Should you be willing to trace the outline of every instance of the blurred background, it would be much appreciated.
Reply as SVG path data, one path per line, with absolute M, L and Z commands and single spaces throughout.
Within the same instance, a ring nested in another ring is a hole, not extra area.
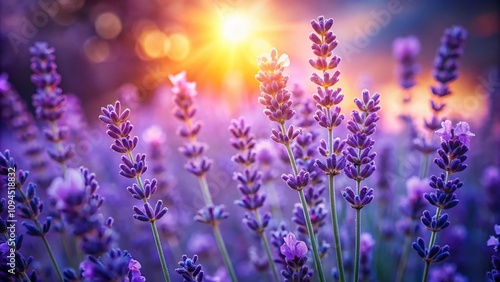
M 117 176 L 119 158 L 108 149 L 110 142 L 98 120 L 99 108 L 120 98 L 133 110 L 132 118 L 136 135 L 143 136 L 154 119 L 167 134 L 168 171 L 173 176 L 172 186 L 180 187 L 177 216 L 165 223 L 167 230 L 181 221 L 188 223 L 202 202 L 198 195 L 186 197 L 185 191 L 198 191 L 197 182 L 183 170 L 184 158 L 176 151 L 182 140 L 173 134 L 179 124 L 171 115 L 172 104 L 168 76 L 185 70 L 189 80 L 197 83 L 201 107 L 199 118 L 205 122 L 200 139 L 208 142 L 215 165 L 209 180 L 216 202 L 227 204 L 231 218 L 224 232 L 232 241 L 229 251 L 236 253 L 237 271 L 252 282 L 253 269 L 247 265 L 247 245 L 237 242 L 242 234 L 246 234 L 243 239 L 253 240 L 241 222 L 243 211 L 231 203 L 239 196 L 231 177 L 235 167 L 230 161 L 233 151 L 227 149 L 229 118 L 245 115 L 254 123 L 254 130 L 259 138 L 269 138 L 269 122 L 261 115 L 262 107 L 254 105 L 259 95 L 258 84 L 254 77 L 258 70 L 256 57 L 274 47 L 290 57 L 291 65 L 286 71 L 290 76 L 290 84 L 301 84 L 307 96 L 316 89 L 308 80 L 313 70 L 307 60 L 313 56 L 308 35 L 312 31 L 309 22 L 321 15 L 336 19 L 332 29 L 340 42 L 334 53 L 342 58 L 339 68 L 342 73 L 338 84 L 346 96 L 342 112 L 347 115 L 353 97 L 358 96 L 363 88 L 381 93 L 383 110 L 377 150 L 388 147 L 395 155 L 385 155 L 386 160 L 392 160 L 391 189 L 397 189 L 393 199 L 404 193 L 404 184 L 407 178 L 418 173 L 419 157 L 417 153 L 401 154 L 401 149 L 410 141 L 403 137 L 404 123 L 395 120 L 402 114 L 412 114 L 418 128 L 422 126 L 422 118 L 430 116 L 429 103 L 433 61 L 444 30 L 453 25 L 461 25 L 469 31 L 464 54 L 459 61 L 459 79 L 451 84 L 453 95 L 447 98 L 446 116 L 454 121 L 467 120 L 476 136 L 469 161 L 470 167 L 464 175 L 468 189 L 459 191 L 463 204 L 449 216 L 460 222 L 447 233 L 457 251 L 449 260 L 473 281 L 483 281 L 484 272 L 490 268 L 490 249 L 484 244 L 493 230 L 493 223 L 500 223 L 500 215 L 483 206 L 492 199 L 484 188 L 484 173 L 487 166 L 500 166 L 500 100 L 499 95 L 500 27 L 499 0 L 467 1 L 418 1 L 406 0 L 372 1 L 192 0 L 108 1 L 86 0 L 0 0 L 0 73 L 8 74 L 10 83 L 30 106 L 35 88 L 31 82 L 29 47 L 37 41 L 45 41 L 56 49 L 56 60 L 62 79 L 61 87 L 64 93 L 72 93 L 81 100 L 83 116 L 91 126 L 84 130 L 74 127 L 84 137 L 75 136 L 77 154 L 74 164 L 84 164 L 97 172 L 106 201 L 103 214 L 115 216 L 121 246 L 134 252 L 149 275 L 159 266 L 153 256 L 150 265 L 145 257 L 154 253 L 147 241 L 149 234 L 134 237 L 129 228 L 140 228 L 136 221 L 130 226 L 133 202 L 122 188 L 131 184 Z M 396 37 L 417 35 L 422 45 L 418 61 L 421 68 L 410 104 L 402 104 L 403 93 L 395 77 L 395 61 L 392 55 L 392 42 Z M 215 273 L 219 265 L 210 259 L 214 252 L 203 255 L 200 249 L 214 247 L 208 232 L 197 224 L 193 227 L 183 225 L 175 247 L 167 260 L 174 266 L 181 252 L 198 253 L 207 262 L 209 273 Z M 368 212 L 367 230 L 383 233 L 383 228 L 375 219 L 377 214 Z M 379 277 L 390 277 L 391 269 L 380 260 L 376 266 Z M 2 149 L 10 146 L 9 132 L 0 121 Z M 297 199 L 283 199 L 283 210 L 288 213 Z M 418 265 L 410 270 L 420 272 L 421 263 L 416 256 L 410 261 Z M 128 207 L 121 213 L 114 208 L 113 203 Z M 276 181 L 277 188 L 289 192 L 280 181 Z M 287 168 L 276 165 L 276 176 Z M 376 251 L 385 258 L 383 243 Z M 473 263 L 470 254 L 482 250 Z M 141 141 L 139 150 L 146 151 L 146 145 Z M 391 251 L 402 242 L 394 240 Z M 394 203 L 393 212 L 397 214 L 398 207 Z M 206 233 L 195 233 L 196 227 Z M 438 173 L 433 166 L 430 172 Z
M 463 25 L 469 32 L 464 56 L 461 60 L 460 74 L 464 77 L 453 85 L 457 97 L 465 98 L 460 109 L 480 106 L 481 101 L 472 101 L 477 87 L 487 79 L 487 72 L 499 62 L 499 3 L 493 0 L 473 1 L 412 1 L 408 0 L 374 1 L 298 1 L 176 0 L 128 1 L 58 0 L 27 1 L 3 0 L 0 5 L 0 71 L 6 72 L 15 88 L 27 99 L 35 89 L 29 82 L 29 47 L 36 41 L 45 41 L 56 48 L 59 68 L 63 75 L 62 90 L 80 96 L 88 114 L 96 115 L 99 106 L 112 100 L 121 86 L 130 83 L 136 86 L 144 100 L 148 100 L 159 86 L 166 84 L 168 75 L 186 69 L 189 79 L 196 81 L 202 95 L 223 97 L 232 106 L 257 93 L 258 85 L 253 77 L 257 70 L 256 57 L 274 47 L 291 57 L 290 81 L 310 86 L 308 79 L 312 70 L 307 61 L 312 54 L 307 36 L 310 32 L 309 20 L 321 15 L 335 18 L 333 30 L 340 42 L 336 52 L 343 60 L 340 67 L 342 74 L 340 85 L 349 97 L 365 87 L 382 92 L 398 92 L 394 77 L 391 48 L 393 40 L 399 36 L 416 35 L 422 42 L 422 51 L 419 60 L 422 67 L 415 92 L 427 97 L 433 59 L 444 29 L 453 25 Z M 474 119 L 481 110 L 467 116 Z

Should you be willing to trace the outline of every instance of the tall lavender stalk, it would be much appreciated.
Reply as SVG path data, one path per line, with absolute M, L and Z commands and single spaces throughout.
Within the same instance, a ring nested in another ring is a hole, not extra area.
M 174 116 L 184 123 L 179 129 L 178 134 L 189 141 L 179 149 L 189 160 L 185 166 L 186 170 L 194 175 L 198 178 L 204 201 L 206 206 L 199 210 L 195 218 L 197 221 L 211 225 L 220 251 L 229 274 L 233 282 L 237 280 L 229 255 L 220 231 L 219 224 L 221 220 L 227 218 L 228 214 L 223 205 L 214 205 L 209 189 L 206 177 L 206 173 L 210 170 L 211 162 L 207 157 L 203 155 L 207 145 L 197 142 L 197 136 L 201 129 L 201 122 L 195 119 L 196 109 L 193 98 L 197 95 L 196 87 L 195 83 L 187 82 L 185 71 L 173 76 L 168 77 L 173 85 L 171 90 L 174 95 L 174 100 L 176 107 L 174 110 Z
M 44 223 L 41 222 L 39 218 L 43 210 L 43 203 L 36 194 L 36 185 L 33 183 L 29 183 L 27 188 L 23 191 L 23 187 L 27 180 L 29 172 L 21 170 L 17 171 L 17 166 L 14 159 L 10 155 L 10 153 L 7 149 L 4 153 L 0 152 L 0 175 L 4 176 L 6 183 L 8 179 L 12 178 L 11 173 L 15 174 L 15 183 L 14 190 L 9 186 L 9 196 L 12 195 L 10 191 L 15 191 L 15 201 L 18 202 L 17 207 L 18 208 L 20 217 L 31 221 L 32 223 L 23 221 L 22 224 L 27 230 L 27 234 L 31 236 L 40 237 L 48 253 L 57 275 L 60 281 L 63 281 L 62 273 L 56 260 L 54 254 L 47 238 L 47 234 L 50 230 L 52 221 L 52 217 L 47 217 Z
M 42 178 L 48 166 L 48 162 L 45 150 L 39 140 L 40 133 L 35 123 L 35 121 L 32 115 L 27 109 L 26 103 L 12 87 L 6 78 L 8 78 L 6 74 L 0 74 L 0 107 L 2 108 L 1 115 L 2 120 L 6 122 L 11 128 L 17 140 L 24 145 L 24 154 L 29 161 L 31 171 L 35 171 L 35 177 L 38 179 Z
M 428 132 L 427 137 L 422 136 L 414 141 L 416 149 L 423 153 L 422 165 L 420 174 L 421 178 L 426 178 L 429 164 L 429 155 L 437 149 L 433 144 L 432 139 L 433 133 L 440 128 L 440 122 L 445 119 L 442 115 L 446 105 L 444 98 L 452 94 L 449 84 L 458 78 L 458 60 L 463 54 L 465 40 L 467 36 L 467 32 L 462 26 L 453 26 L 445 30 L 441 40 L 441 44 L 437 51 L 434 61 L 434 68 L 432 73 L 433 77 L 437 84 L 431 87 L 431 91 L 433 96 L 430 101 L 432 116 L 429 120 L 425 120 L 424 125 Z
M 286 89 L 288 77 L 283 74 L 284 69 L 289 65 L 289 61 L 286 55 L 279 57 L 276 49 L 272 49 L 270 55 L 266 55 L 258 58 L 258 62 L 260 70 L 255 78 L 260 82 L 260 87 L 261 95 L 258 100 L 260 104 L 264 106 L 264 113 L 271 122 L 275 122 L 278 126 L 278 129 L 273 129 L 271 139 L 285 147 L 293 170 L 293 174 L 283 174 L 282 178 L 288 185 L 293 190 L 298 192 L 303 211 L 311 246 L 317 274 L 322 282 L 326 280 L 321 263 L 317 242 L 310 216 L 306 199 L 303 190 L 307 187 L 309 180 L 309 172 L 303 169 L 299 170 L 293 153 L 291 147 L 291 143 L 302 133 L 292 125 L 287 128 L 286 123 L 294 116 L 295 112 L 292 108 L 291 92 Z
M 460 122 L 453 129 L 451 121 L 447 120 L 442 123 L 442 128 L 435 133 L 441 137 L 441 148 L 437 150 L 439 157 L 433 161 L 438 167 L 444 171 L 440 176 L 431 175 L 430 187 L 434 188 L 436 192 L 426 193 L 424 195 L 425 199 L 432 205 L 436 207 L 436 211 L 433 216 L 427 209 L 422 214 L 421 221 L 427 230 L 431 231 L 430 241 L 427 248 L 424 241 L 420 236 L 415 243 L 414 241 L 412 246 L 419 256 L 424 260 L 425 264 L 422 281 L 426 282 L 428 278 L 430 263 L 442 261 L 449 256 L 449 245 L 442 246 L 435 244 L 437 233 L 449 226 L 448 215 L 442 211 L 455 207 L 459 201 L 455 191 L 463 186 L 463 182 L 458 178 L 454 179 L 450 179 L 451 175 L 465 170 L 468 166 L 464 163 L 467 158 L 466 154 L 470 146 L 470 137 L 475 136 L 470 131 L 469 125 L 465 122 Z
M 330 29 L 334 21 L 332 18 L 326 19 L 322 15 L 316 20 L 312 20 L 311 25 L 315 32 L 309 35 L 309 39 L 313 42 L 312 47 L 313 52 L 317 57 L 308 61 L 321 75 L 314 73 L 311 76 L 310 80 L 317 85 L 317 91 L 313 96 L 317 109 L 314 117 L 320 126 L 328 130 L 327 141 L 322 140 L 319 149 L 320 154 L 326 158 L 324 164 L 321 160 L 316 160 L 316 164 L 328 177 L 329 196 L 331 217 L 333 231 L 335 244 L 335 250 L 340 281 L 345 281 L 345 277 L 339 231 L 336 200 L 335 181 L 334 177 L 340 174 L 344 168 L 345 164 L 345 159 L 341 154 L 345 142 L 333 139 L 333 129 L 339 126 L 344 119 L 344 115 L 340 113 L 341 109 L 338 105 L 343 99 L 344 95 L 340 93 L 342 88 L 331 89 L 339 80 L 340 70 L 333 70 L 338 67 L 341 59 L 337 56 L 333 56 L 333 51 L 338 44 L 336 37 Z
M 157 183 L 156 179 L 142 181 L 141 175 L 147 171 L 146 154 L 137 154 L 134 158 L 133 152 L 137 145 L 139 140 L 137 136 L 132 137 L 130 136 L 133 126 L 129 120 L 130 112 L 129 108 L 122 111 L 120 102 L 116 101 L 114 105 L 110 104 L 105 108 L 101 108 L 102 115 L 98 116 L 100 120 L 107 124 L 108 129 L 106 132 L 114 141 L 110 148 L 121 155 L 122 164 L 120 164 L 120 175 L 126 178 L 135 179 L 137 184 L 127 187 L 128 190 L 132 197 L 143 202 L 143 210 L 135 205 L 133 208 L 135 212 L 134 217 L 137 220 L 150 223 L 151 228 L 164 275 L 165 281 L 170 282 L 170 278 L 157 227 L 156 222 L 166 214 L 167 208 L 163 206 L 161 199 L 157 201 L 154 208 L 150 205 L 149 200 L 157 189 Z
M 398 64 L 396 70 L 396 72 L 400 86 L 402 87 L 405 93 L 403 100 L 404 104 L 410 102 L 412 98 L 411 89 L 416 84 L 415 79 L 416 74 L 420 71 L 420 67 L 416 60 L 421 48 L 419 40 L 416 36 L 409 36 L 405 37 L 400 37 L 395 39 L 393 43 L 393 55 L 396 60 Z
M 31 79 L 36 88 L 36 92 L 33 96 L 33 105 L 36 109 L 36 117 L 47 122 L 49 126 L 45 133 L 46 139 L 53 144 L 53 148 L 48 150 L 49 157 L 59 164 L 61 168 L 63 177 L 65 175 L 67 167 L 67 162 L 74 156 L 73 147 L 64 142 L 68 138 L 69 132 L 68 127 L 59 125 L 65 110 L 66 96 L 62 94 L 62 90 L 58 87 L 62 77 L 57 72 L 57 65 L 55 62 L 54 48 L 50 47 L 44 42 L 37 42 L 30 49 L 31 57 L 31 68 L 33 72 Z
M 232 158 L 233 161 L 243 167 L 244 171 L 235 173 L 234 177 L 239 183 L 238 188 L 243 195 L 242 199 L 236 201 L 236 204 L 247 210 L 244 221 L 248 227 L 259 235 L 264 246 L 271 270 L 276 282 L 279 278 L 271 252 L 268 240 L 266 236 L 265 231 L 268 226 L 271 216 L 269 212 L 264 213 L 263 217 L 259 209 L 263 207 L 266 198 L 265 194 L 259 192 L 262 184 L 262 173 L 256 169 L 256 154 L 254 150 L 256 143 L 254 135 L 250 132 L 251 128 L 246 124 L 244 118 L 237 120 L 232 120 L 229 130 L 233 136 L 230 140 L 231 145 L 239 151 Z
M 377 93 L 371 96 L 367 90 L 363 90 L 361 101 L 356 97 L 354 101 L 358 109 L 352 111 L 350 120 L 348 122 L 347 128 L 351 134 L 348 134 L 346 144 L 347 146 L 343 152 L 347 162 L 344 171 L 348 178 L 355 180 L 356 184 L 356 191 L 347 186 L 343 194 L 344 199 L 356 210 L 355 247 L 354 276 L 354 281 L 357 282 L 359 276 L 360 254 L 361 228 L 361 210 L 373 200 L 373 188 L 369 188 L 365 186 L 361 188 L 361 182 L 367 179 L 376 170 L 374 159 L 377 153 L 371 152 L 375 141 L 370 136 L 376 131 L 376 122 L 380 119 L 377 113 L 380 109 L 380 95 Z

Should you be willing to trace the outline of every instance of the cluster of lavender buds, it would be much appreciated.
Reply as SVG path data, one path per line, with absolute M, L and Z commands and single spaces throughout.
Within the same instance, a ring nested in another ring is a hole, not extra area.
M 449 179 L 452 174 L 465 170 L 467 166 L 464 162 L 467 158 L 466 154 L 470 146 L 470 137 L 475 136 L 470 131 L 469 125 L 465 122 L 459 122 L 453 129 L 451 121 L 447 120 L 442 123 L 442 128 L 435 133 L 441 138 L 441 148 L 437 150 L 439 157 L 433 161 L 438 167 L 444 171 L 440 176 L 431 176 L 429 185 L 436 191 L 424 194 L 425 199 L 432 205 L 436 207 L 436 212 L 433 216 L 428 210 L 424 210 L 420 219 L 425 228 L 431 232 L 430 244 L 427 248 L 424 241 L 420 236 L 411 246 L 425 262 L 425 266 L 423 280 L 426 281 L 430 264 L 434 262 L 438 262 L 447 258 L 450 254 L 448 245 L 441 247 L 435 243 L 437 233 L 441 231 L 450 225 L 448 214 L 441 211 L 450 209 L 456 206 L 459 201 L 455 191 L 463 186 L 463 182 L 459 178 Z
M 182 256 L 182 260 L 178 263 L 180 267 L 180 268 L 175 269 L 178 274 L 182 276 L 183 280 L 183 282 L 201 282 L 205 281 L 205 278 L 204 273 L 202 269 L 202 265 L 200 264 L 195 264 L 198 260 L 198 256 L 194 255 L 192 259 L 188 257 L 185 255 Z
M 132 184 L 132 186 L 127 187 L 127 191 L 136 199 L 144 203 L 142 209 L 136 206 L 132 207 L 135 212 L 134 218 L 140 221 L 146 222 L 150 222 L 153 235 L 162 266 L 164 276 L 166 281 L 170 281 L 169 275 L 160 240 L 156 224 L 155 222 L 163 217 L 167 213 L 167 208 L 163 206 L 162 200 L 158 200 L 153 208 L 148 201 L 157 189 L 157 183 L 156 179 L 142 181 L 141 176 L 147 171 L 146 158 L 146 154 L 137 154 L 134 158 L 133 151 L 137 145 L 139 140 L 138 136 L 130 137 L 133 126 L 129 119 L 130 113 L 129 109 L 122 110 L 120 101 L 116 101 L 114 105 L 109 104 L 106 108 L 101 108 L 102 115 L 98 116 L 100 120 L 107 124 L 107 133 L 114 141 L 110 148 L 116 152 L 122 154 L 120 168 L 120 175 L 126 178 L 135 179 L 137 183 Z
M 495 235 L 491 236 L 490 237 L 487 242 L 487 246 L 492 246 L 494 247 L 495 255 L 492 256 L 492 262 L 493 268 L 491 271 L 487 272 L 487 276 L 488 278 L 491 282 L 495 282 L 500 281 L 500 225 L 494 225 Z
M 232 120 L 229 130 L 234 138 L 229 139 L 231 144 L 238 152 L 232 157 L 232 161 L 242 166 L 244 172 L 235 172 L 234 179 L 238 181 L 238 188 L 243 196 L 240 200 L 235 201 L 235 203 L 248 211 L 245 215 L 244 221 L 248 227 L 260 236 L 265 249 L 272 272 L 275 280 L 278 280 L 278 276 L 267 238 L 265 234 L 265 230 L 268 226 L 272 215 L 268 211 L 261 215 L 259 209 L 263 207 L 267 196 L 260 191 L 262 184 L 262 173 L 257 170 L 255 147 L 256 142 L 254 134 L 250 132 L 251 128 L 248 124 L 247 126 L 243 117 L 238 120 Z
M 398 221 L 397 225 L 399 230 L 406 236 L 414 236 L 418 234 L 419 225 L 416 221 L 421 218 L 420 217 L 423 210 L 428 204 L 422 196 L 427 192 L 430 192 L 431 188 L 429 188 L 428 183 L 429 183 L 428 179 L 421 179 L 415 176 L 411 176 L 406 182 L 406 196 L 400 202 L 399 209 L 402 214 L 405 217 L 399 221 Z
M 207 182 L 206 175 L 210 168 L 212 161 L 203 155 L 206 149 L 206 145 L 197 141 L 197 137 L 201 129 L 202 125 L 200 121 L 195 119 L 196 111 L 194 98 L 197 94 L 196 83 L 187 81 L 186 72 L 182 72 L 176 75 L 170 75 L 169 78 L 173 86 L 171 90 L 174 96 L 174 102 L 176 106 L 173 112 L 174 116 L 183 123 L 179 128 L 177 134 L 189 141 L 179 149 L 182 154 L 186 156 L 189 160 L 185 167 L 187 171 L 193 174 L 198 178 L 202 192 L 205 206 L 196 213 L 195 220 L 212 226 L 217 242 L 220 251 L 223 257 L 223 259 L 232 281 L 237 281 L 236 276 L 218 225 L 220 221 L 228 217 L 228 213 L 225 210 L 224 205 L 214 205 Z
M 229 130 L 234 138 L 229 139 L 231 144 L 238 152 L 232 157 L 232 161 L 240 165 L 245 170 L 242 172 L 235 172 L 234 179 L 238 181 L 238 190 L 242 193 L 243 197 L 235 202 L 238 205 L 247 210 L 244 221 L 249 228 L 259 234 L 263 233 L 267 227 L 271 218 L 270 213 L 265 213 L 261 221 L 259 210 L 264 205 L 266 197 L 260 190 L 262 183 L 262 173 L 256 169 L 256 155 L 254 151 L 256 141 L 254 135 L 250 132 L 251 128 L 245 122 L 244 117 L 237 120 L 232 120 Z
M 440 99 L 451 94 L 449 83 L 457 79 L 458 75 L 458 60 L 463 54 L 464 43 L 467 36 L 467 32 L 462 26 L 453 26 L 450 28 L 446 29 L 441 39 L 441 46 L 438 48 L 434 64 L 433 76 L 438 84 L 431 87 L 432 94 L 439 100 L 431 100 L 431 108 L 433 112 L 433 116 L 431 120 L 424 122 L 427 128 L 432 131 L 438 130 L 440 126 L 439 119 L 439 115 L 443 110 L 446 104 L 438 99 Z
M 112 217 L 104 221 L 102 215 L 99 211 L 104 199 L 96 193 L 99 187 L 95 174 L 83 167 L 78 170 L 70 168 L 67 170 L 65 178 L 59 177 L 53 180 L 52 184 L 48 188 L 47 193 L 55 202 L 55 207 L 63 216 L 64 223 L 72 229 L 73 235 L 80 239 L 80 247 L 83 253 L 98 257 L 110 250 L 114 242 L 115 235 L 111 228 L 113 221 Z
M 417 57 L 420 52 L 421 47 L 418 38 L 415 36 L 409 36 L 405 37 L 400 37 L 395 39 L 392 47 L 393 55 L 397 62 L 396 74 L 400 85 L 405 91 L 405 96 L 402 101 L 406 103 L 411 101 L 411 94 L 410 89 L 416 84 L 415 79 L 416 74 L 420 71 L 420 67 L 417 61 Z
M 36 272 L 33 270 L 28 276 L 28 268 L 33 260 L 32 256 L 26 258 L 18 251 L 21 249 L 24 235 L 23 234 L 17 235 L 13 231 L 16 225 L 12 225 L 12 219 L 7 216 L 5 220 L 1 215 L 0 218 L 0 280 L 5 281 L 10 281 L 10 279 L 18 279 L 20 282 L 25 280 L 34 282 L 38 281 Z M 10 199 L 7 202 L 4 198 L 0 198 L 0 215 L 7 209 L 8 205 L 14 205 L 14 201 Z
M 348 122 L 347 129 L 352 133 L 347 135 L 346 146 L 343 152 L 346 162 L 344 170 L 346 176 L 351 179 L 355 180 L 357 184 L 356 191 L 347 186 L 342 196 L 354 209 L 359 210 L 368 204 L 373 200 L 373 189 L 366 186 L 360 188 L 360 183 L 372 175 L 376 168 L 374 160 L 376 153 L 372 152 L 374 140 L 369 136 L 375 133 L 376 123 L 380 118 L 377 113 L 380 109 L 380 94 L 375 93 L 372 97 L 366 89 L 362 94 L 362 101 L 355 97 L 354 101 L 359 111 L 353 110 L 351 114 L 351 118 Z
M 31 57 L 31 68 L 33 72 L 31 80 L 36 87 L 36 92 L 33 96 L 33 105 L 36 109 L 36 117 L 49 123 L 49 128 L 44 132 L 47 140 L 54 144 L 54 148 L 47 151 L 49 156 L 55 161 L 61 165 L 63 176 L 65 173 L 67 161 L 74 156 L 73 147 L 63 142 L 68 138 L 69 132 L 68 127 L 59 125 L 65 110 L 66 96 L 62 94 L 62 90 L 58 87 L 62 77 L 57 72 L 57 66 L 55 62 L 54 48 L 49 47 L 47 43 L 43 42 L 37 42 L 30 49 Z
M 17 171 L 17 166 L 15 161 L 11 156 L 9 150 L 7 150 L 3 153 L 0 152 L 0 175 L 2 175 L 4 179 L 2 186 L 6 187 L 8 191 L 9 205 L 14 205 L 14 201 L 18 203 L 16 206 L 20 217 L 32 221 L 30 222 L 23 221 L 22 224 L 26 229 L 28 235 L 41 238 L 48 252 L 56 272 L 60 280 L 62 280 L 62 274 L 53 254 L 52 250 L 47 239 L 47 234 L 50 230 L 52 221 L 52 217 L 47 217 L 43 224 L 39 219 L 43 210 L 43 203 L 36 194 L 36 184 L 29 182 L 27 188 L 23 189 L 29 175 L 29 172 L 21 170 Z M 10 223 L 10 226 L 13 227 L 15 233 L 15 223 Z
M 35 172 L 35 177 L 39 177 L 43 176 L 47 167 L 48 163 L 43 146 L 39 143 L 39 130 L 36 125 L 32 114 L 28 112 L 26 104 L 15 90 L 11 86 L 7 79 L 8 78 L 6 74 L 0 74 L 0 98 L 1 118 L 12 130 L 16 139 L 23 144 L 24 155 L 28 158 L 31 170 Z
M 76 273 L 65 272 L 65 281 L 101 282 L 110 281 L 146 282 L 145 277 L 141 275 L 140 269 L 141 265 L 138 261 L 133 259 L 130 253 L 116 248 L 109 251 L 101 257 L 90 256 L 80 264 L 81 274 L 81 278 L 74 274 Z
M 280 247 L 281 254 L 283 254 L 285 258 L 286 264 L 286 268 L 283 270 L 281 272 L 285 282 L 306 282 L 311 281 L 312 273 L 309 269 L 306 263 L 307 261 L 307 257 L 306 255 L 308 251 L 307 245 L 302 241 L 297 240 L 294 234 L 290 232 L 284 238 L 284 244 Z

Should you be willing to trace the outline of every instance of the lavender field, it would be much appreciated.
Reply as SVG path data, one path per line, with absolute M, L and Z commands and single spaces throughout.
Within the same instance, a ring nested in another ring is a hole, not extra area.
M 307 1 L 169 0 L 135 1 L 51 0 L 30 1 L 1 0 L 0 11 L 0 281 L 221 281 L 381 281 L 418 281 L 451 282 L 500 281 L 500 19 L 498 2 L 492 0 L 476 1 Z

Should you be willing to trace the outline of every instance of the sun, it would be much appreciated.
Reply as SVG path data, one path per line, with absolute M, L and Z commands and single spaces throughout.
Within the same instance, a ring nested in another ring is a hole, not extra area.
M 221 34 L 223 41 L 235 44 L 244 42 L 248 40 L 251 36 L 252 31 L 251 24 L 248 18 L 241 14 L 232 14 L 224 17 L 221 24 Z

